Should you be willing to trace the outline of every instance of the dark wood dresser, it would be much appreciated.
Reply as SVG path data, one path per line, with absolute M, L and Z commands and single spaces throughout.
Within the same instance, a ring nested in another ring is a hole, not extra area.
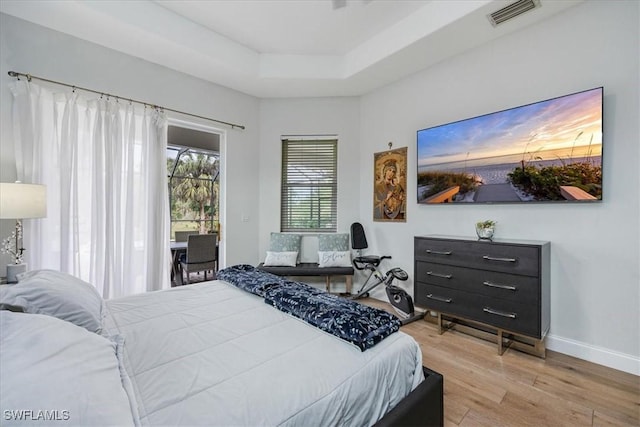
M 415 236 L 414 241 L 414 296 L 416 305 L 428 309 L 437 315 L 440 334 L 452 326 L 483 337 L 493 336 L 498 344 L 498 351 L 501 355 L 508 345 L 545 357 L 544 339 L 550 325 L 550 243 L 541 241 L 513 240 L 482 241 L 458 237 L 434 236 Z

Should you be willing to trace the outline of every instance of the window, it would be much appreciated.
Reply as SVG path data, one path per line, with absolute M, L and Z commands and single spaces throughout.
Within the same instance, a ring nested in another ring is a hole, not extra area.
M 336 232 L 337 225 L 337 140 L 305 139 L 282 139 L 282 177 L 281 200 L 281 232 Z
M 171 223 L 171 238 L 173 239 L 176 231 L 192 231 L 202 234 L 218 230 L 218 218 L 219 168 L 218 154 L 201 150 L 169 146 L 167 150 L 167 162 Z

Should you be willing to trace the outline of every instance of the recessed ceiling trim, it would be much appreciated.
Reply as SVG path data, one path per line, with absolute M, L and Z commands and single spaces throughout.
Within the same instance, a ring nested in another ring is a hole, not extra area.
M 75 0 L 0 0 L 0 12 L 178 71 L 258 98 L 350 96 L 359 96 L 426 68 L 465 51 L 550 17 L 585 0 L 568 0 L 548 2 L 536 13 L 528 14 L 509 25 L 493 28 L 485 24 L 490 11 L 509 3 L 504 0 L 487 0 L 443 1 L 421 0 L 409 15 L 401 17 L 391 26 L 382 26 L 363 41 L 338 54 L 318 54 L 315 49 L 297 54 L 266 54 L 240 43 L 243 39 L 229 38 L 208 25 L 206 20 L 189 19 L 206 5 L 213 8 L 214 2 L 196 2 L 173 0 L 157 0 L 90 2 Z M 250 21 L 260 18 L 262 22 L 280 22 L 282 17 L 273 14 L 281 9 L 262 8 L 258 15 L 251 5 L 280 5 L 280 0 L 248 0 L 241 2 L 220 2 L 230 19 L 240 13 L 253 14 Z M 362 24 L 362 12 L 377 10 L 372 5 L 396 2 L 374 2 L 365 8 L 348 7 L 326 14 L 325 19 L 341 19 Z M 295 19 L 310 24 L 316 23 L 316 11 L 312 10 Z M 288 29 L 287 36 L 315 40 L 304 31 L 292 32 Z M 260 34 L 269 34 L 273 26 L 262 25 Z M 304 1 L 295 4 L 316 4 Z M 329 10 L 331 3 L 323 1 Z M 167 3 L 176 6 L 167 9 Z M 398 1 L 403 4 L 410 0 Z

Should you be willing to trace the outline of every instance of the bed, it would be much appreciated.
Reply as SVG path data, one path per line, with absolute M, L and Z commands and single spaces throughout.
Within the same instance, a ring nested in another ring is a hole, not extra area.
M 26 419 L 42 425 L 41 421 L 49 419 L 61 425 L 280 426 L 342 425 L 349 426 L 442 425 L 442 376 L 422 366 L 421 351 L 414 339 L 400 331 L 391 333 L 366 348 L 338 337 L 295 316 L 279 310 L 260 296 L 225 281 L 219 280 L 105 301 L 92 293 L 90 285 L 57 272 L 42 270 L 33 273 L 9 291 L 3 290 L 0 303 L 14 311 L 0 310 L 2 340 L 0 344 L 0 399 L 4 425 L 23 425 Z M 49 301 L 68 292 L 70 282 L 77 307 L 61 307 Z M 47 298 L 42 297 L 42 288 L 47 289 Z

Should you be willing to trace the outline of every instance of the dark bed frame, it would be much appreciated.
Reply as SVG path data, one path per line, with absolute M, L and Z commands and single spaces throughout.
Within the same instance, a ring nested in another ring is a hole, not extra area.
M 397 427 L 434 426 L 443 426 L 444 422 L 443 397 L 443 377 L 442 375 L 423 366 L 423 372 L 425 376 L 425 380 L 421 383 L 395 407 L 374 425 L 374 427 Z

